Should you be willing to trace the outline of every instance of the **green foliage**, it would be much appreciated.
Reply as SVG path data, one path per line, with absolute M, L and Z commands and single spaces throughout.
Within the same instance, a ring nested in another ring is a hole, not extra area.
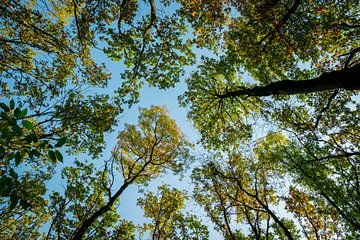
M 77 152 L 86 150 L 95 155 L 99 154 L 104 145 L 103 133 L 109 131 L 115 123 L 115 118 L 122 109 L 118 106 L 114 106 L 105 94 L 93 96 L 87 94 L 83 91 L 90 87 L 105 88 L 110 77 L 103 64 L 96 64 L 91 55 L 90 49 L 95 46 L 95 36 L 87 24 L 99 24 L 96 30 L 100 31 L 109 17 L 99 12 L 97 16 L 90 20 L 89 12 L 94 2 L 85 7 L 84 2 L 77 2 L 78 6 L 74 8 L 74 2 L 70 1 L 57 2 L 53 1 L 45 2 L 22 2 L 17 0 L 2 3 L 1 28 L 2 35 L 1 40 L 2 44 L 1 53 L 2 57 L 0 70 L 2 77 L 0 81 L 0 91 L 2 95 L 8 98 L 16 97 L 16 101 L 22 106 L 28 106 L 28 111 L 49 136 L 69 136 L 68 146 L 73 152 Z M 21 122 L 25 128 L 31 130 L 34 124 L 26 118 Z M 74 20 L 74 15 L 81 16 L 81 21 L 76 24 L 69 24 Z M 111 7 L 103 4 L 98 10 L 106 10 Z M 104 120 L 103 124 L 99 125 L 100 116 Z
M 94 164 L 84 163 L 77 161 L 75 161 L 73 166 L 71 166 L 64 168 L 61 175 L 63 180 L 66 182 L 66 187 L 63 193 L 53 192 L 50 196 L 50 203 L 47 210 L 51 216 L 51 226 L 48 231 L 47 236 L 51 238 L 57 236 L 61 236 L 61 239 L 70 239 L 73 233 L 82 221 L 86 219 L 89 215 L 89 213 L 101 207 L 106 201 L 108 192 L 107 191 L 103 184 L 107 181 L 108 176 L 102 171 L 97 171 Z M 96 239 L 111 235 L 109 230 L 120 218 L 119 214 L 114 211 L 110 211 L 105 214 L 93 224 L 91 233 L 88 235 L 87 239 Z
M 281 171 L 276 171 L 278 168 L 266 159 L 249 159 L 237 153 L 229 154 L 228 159 L 215 159 L 198 168 L 193 171 L 192 178 L 195 184 L 194 195 L 195 200 L 202 206 L 218 230 L 222 232 L 225 239 L 238 239 L 234 237 L 238 235 L 240 239 L 264 239 L 269 238 L 275 240 L 280 233 L 276 231 L 277 227 L 283 235 L 286 230 L 285 236 L 295 237 L 296 229 L 288 229 L 272 209 L 280 203 L 276 192 L 277 188 L 276 184 L 281 184 Z M 249 227 L 250 234 L 241 236 L 241 229 L 237 226 L 244 224 Z
M 202 142 L 208 147 L 228 149 L 232 147 L 236 147 L 241 143 L 250 138 L 252 134 L 251 126 L 251 122 L 248 120 L 250 116 L 254 116 L 261 108 L 262 102 L 257 99 L 225 99 L 219 98 L 219 95 L 224 93 L 229 90 L 233 90 L 241 84 L 241 70 L 237 66 L 233 64 L 231 59 L 223 58 L 218 61 L 208 58 L 204 58 L 203 62 L 195 72 L 187 79 L 188 89 L 179 99 L 182 105 L 191 107 L 187 117 L 193 120 L 195 126 L 200 132 L 202 138 Z M 228 144 L 230 142 L 233 144 Z
M 121 218 L 115 209 L 124 191 L 133 184 L 145 186 L 151 181 L 167 171 L 182 172 L 193 159 L 189 154 L 191 146 L 164 108 L 154 106 L 149 109 L 141 109 L 137 125 L 127 124 L 120 133 L 110 158 L 100 167 L 99 159 L 106 145 L 105 136 L 115 128 L 119 115 L 140 100 L 140 91 L 144 84 L 161 89 L 174 87 L 186 72 L 185 66 L 195 66 L 195 52 L 202 56 L 200 64 L 187 78 L 187 90 L 179 99 L 181 105 L 188 108 L 188 116 L 200 134 L 203 147 L 215 152 L 215 157 L 194 169 L 192 176 L 195 186 L 193 198 L 200 204 L 225 239 L 327 239 L 331 238 L 358 239 L 360 226 L 359 208 L 360 204 L 359 179 L 360 106 L 358 102 L 358 79 L 350 79 L 347 70 L 359 68 L 359 1 L 240 1 L 148 0 L 100 1 L 96 0 L 28 1 L 1 1 L 0 32 L 0 93 L 3 99 L 0 105 L 0 239 L 135 239 L 145 232 L 155 239 L 208 239 L 208 231 L 196 216 L 183 213 L 188 195 L 166 185 L 159 187 L 159 194 L 147 193 L 137 201 L 151 221 L 141 227 Z M 308 83 L 319 75 L 337 86 L 331 91 L 325 91 L 328 84 L 325 80 L 322 86 L 313 86 L 312 91 L 290 96 L 269 94 L 257 95 L 245 91 L 291 82 Z M 107 89 L 111 74 L 92 54 L 99 50 L 121 67 L 120 80 Z M 58 180 L 60 171 L 64 189 L 52 189 L 50 182 Z M 86 153 L 98 162 L 84 162 L 82 153 Z M 70 162 L 64 159 L 63 152 L 78 160 Z M 347 79 L 351 88 L 342 86 Z
M 188 196 L 176 189 L 171 189 L 166 185 L 162 185 L 158 187 L 158 196 L 157 196 L 151 192 L 145 193 L 143 197 L 139 199 L 137 204 L 143 208 L 144 212 L 144 216 L 151 219 L 151 223 L 146 223 L 142 228 L 142 230 L 150 235 L 152 239 L 207 239 L 209 238 L 207 229 L 196 216 L 182 213 L 185 206 L 185 201 L 188 200 Z
M 166 109 L 158 106 L 153 106 L 149 109 L 140 109 L 140 114 L 138 120 L 138 128 L 134 125 L 126 125 L 124 130 L 119 133 L 117 145 L 114 152 L 115 162 L 121 166 L 122 174 L 126 181 L 134 181 L 137 183 L 145 183 L 151 179 L 156 177 L 167 169 L 177 172 L 181 172 L 186 164 L 190 159 L 189 152 L 189 144 L 174 121 L 169 117 Z
M 36 122 L 33 118 L 27 116 L 27 108 L 21 109 L 15 105 L 14 100 L 10 100 L 9 104 L 1 103 L 0 122 L 0 130 L 1 134 L 0 139 L 1 144 L 0 149 L 1 168 L 0 183 L 0 193 L 3 200 L 7 199 L 11 210 L 18 206 L 24 209 L 32 208 L 32 203 L 36 197 L 42 198 L 45 193 L 44 185 L 43 181 L 50 177 L 46 172 L 46 167 L 51 172 L 54 166 L 58 161 L 63 162 L 63 157 L 60 151 L 55 149 L 66 143 L 66 137 L 60 138 L 55 145 L 53 140 L 46 137 L 42 128 Z M 21 170 L 21 167 L 35 168 L 30 171 Z

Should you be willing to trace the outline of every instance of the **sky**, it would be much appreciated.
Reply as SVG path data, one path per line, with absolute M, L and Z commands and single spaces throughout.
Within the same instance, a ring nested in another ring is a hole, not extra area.
M 110 157 L 111 149 L 115 146 L 118 132 L 124 128 L 124 124 L 136 124 L 139 112 L 139 108 L 149 108 L 153 105 L 165 106 L 169 112 L 170 117 L 176 120 L 177 124 L 188 140 L 194 143 L 198 142 L 200 138 L 198 133 L 194 128 L 192 124 L 187 118 L 187 112 L 185 108 L 179 106 L 177 98 L 187 90 L 185 80 L 195 68 L 195 66 L 185 67 L 185 74 L 181 81 L 173 88 L 162 90 L 145 85 L 140 91 L 139 103 L 131 107 L 130 109 L 126 108 L 118 117 L 118 125 L 114 127 L 114 131 L 105 134 L 105 139 L 107 146 L 100 161 L 97 162 L 101 168 L 103 161 Z M 138 192 L 138 187 L 134 185 L 128 188 L 120 198 L 120 203 L 118 210 L 122 218 L 133 221 L 137 225 L 147 221 L 143 216 L 143 212 L 141 208 L 136 205 L 137 199 L 143 195 Z M 92 53 L 95 60 L 99 63 L 104 63 L 112 76 L 107 88 L 103 91 L 111 96 L 114 90 L 118 88 L 121 84 L 120 74 L 124 67 L 121 62 L 113 62 L 101 51 L 94 49 Z M 165 183 L 181 190 L 186 190 L 190 196 L 192 192 L 190 177 L 191 169 L 184 174 L 186 176 L 180 181 L 180 176 L 176 176 L 170 173 L 163 176 L 150 182 L 146 189 L 147 190 L 156 192 L 158 186 Z M 213 229 L 214 226 L 200 206 L 195 203 L 195 201 L 190 198 L 186 205 L 186 211 L 196 215 L 202 219 L 204 224 L 209 225 L 210 239 L 222 239 L 221 235 Z M 194 151 L 198 154 L 203 155 L 205 150 L 200 145 L 196 145 Z M 203 50 L 196 50 L 198 60 L 202 54 L 206 54 Z M 194 167 L 196 163 L 195 163 L 190 167 Z M 122 182 L 118 181 L 119 185 Z

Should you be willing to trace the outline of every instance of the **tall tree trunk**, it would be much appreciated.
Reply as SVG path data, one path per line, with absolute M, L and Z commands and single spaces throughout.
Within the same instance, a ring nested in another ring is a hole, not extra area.
M 356 65 L 350 68 L 329 72 L 325 72 L 316 78 L 304 80 L 285 80 L 276 82 L 263 86 L 258 86 L 251 88 L 242 88 L 238 90 L 232 91 L 228 91 L 222 94 L 217 95 L 220 98 L 227 98 L 243 96 L 258 96 L 287 95 L 302 94 L 326 91 L 334 90 L 338 89 L 355 90 L 360 90 L 360 64 L 356 64 Z

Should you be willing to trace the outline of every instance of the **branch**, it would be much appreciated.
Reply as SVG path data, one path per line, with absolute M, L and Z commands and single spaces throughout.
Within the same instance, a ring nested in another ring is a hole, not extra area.
M 256 86 L 252 88 L 242 88 L 238 90 L 232 91 L 227 91 L 222 94 L 217 94 L 217 97 L 221 99 L 245 96 L 256 96 L 260 97 L 264 96 L 283 95 L 287 95 L 304 94 L 320 92 L 334 90 L 342 89 L 349 90 L 360 90 L 360 64 L 356 64 L 356 65 L 350 68 L 346 68 L 341 70 L 337 70 L 330 72 L 324 72 L 318 77 L 310 79 L 302 80 L 285 80 L 274 82 L 264 86 Z
M 74 12 L 73 10 L 75 21 L 75 26 L 76 24 L 78 35 L 77 33 L 81 46 L 84 46 L 84 44 L 82 36 L 82 30 L 80 25 L 79 20 L 77 13 L 77 7 L 78 5 L 76 0 L 71 1 L 73 2 L 73 6 Z
M 323 108 L 321 110 L 318 117 L 317 116 L 316 122 L 314 127 L 314 131 L 318 126 L 322 117 L 323 113 L 329 109 L 330 107 L 331 102 L 336 96 L 339 92 L 339 90 L 338 89 L 333 92 L 333 93 L 329 98 L 327 102 L 327 105 Z
M 292 14 L 294 14 L 299 6 L 301 2 L 301 0 L 295 0 L 294 2 L 288 11 L 282 18 L 275 26 L 273 30 L 263 37 L 257 44 L 262 44 L 266 39 L 270 37 L 269 43 L 271 42 L 274 37 L 275 33 L 279 31 L 282 26 L 288 21 Z M 267 44 L 266 43 L 263 47 L 263 52 L 265 49 Z
M 155 147 L 161 142 L 157 141 L 153 144 L 149 158 L 137 172 L 133 174 L 132 178 L 125 179 L 123 184 L 122 185 L 118 190 L 109 200 L 106 204 L 97 210 L 88 218 L 80 224 L 71 238 L 71 240 L 79 240 L 83 238 L 86 233 L 86 232 L 97 219 L 110 210 L 116 201 L 127 188 L 130 185 L 136 180 L 140 177 L 141 177 L 143 172 L 145 171 L 147 167 L 153 160 L 153 156 L 155 151 Z
M 355 49 L 350 52 L 349 51 L 349 56 L 346 61 L 345 66 L 345 68 L 348 68 L 350 65 L 350 63 L 353 58 L 356 54 L 360 52 L 360 47 L 359 47 Z

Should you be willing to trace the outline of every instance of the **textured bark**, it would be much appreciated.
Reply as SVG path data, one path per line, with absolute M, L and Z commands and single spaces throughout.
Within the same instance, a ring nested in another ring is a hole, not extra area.
M 228 91 L 223 94 L 218 95 L 219 98 L 228 98 L 242 96 L 258 96 L 287 95 L 304 94 L 341 89 L 350 90 L 360 90 L 360 64 L 353 66 L 353 67 L 335 71 L 330 72 L 326 72 L 322 74 L 316 78 L 304 80 L 285 80 L 268 84 L 264 86 L 259 86 L 251 88 L 242 88 L 238 90 L 232 91 Z

